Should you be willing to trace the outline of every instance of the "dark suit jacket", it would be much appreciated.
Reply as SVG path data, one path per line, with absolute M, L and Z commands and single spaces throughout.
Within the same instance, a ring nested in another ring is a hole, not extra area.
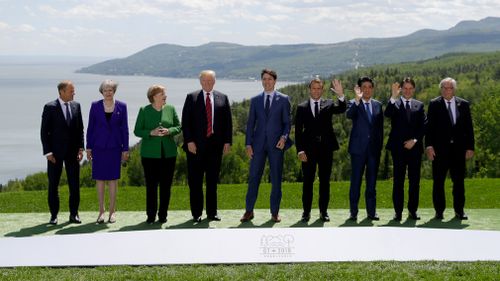
M 99 100 L 92 103 L 90 110 L 87 132 L 87 149 L 100 148 L 121 148 L 122 151 L 128 151 L 129 147 L 129 136 L 127 112 L 127 107 L 125 103 L 115 100 L 115 108 L 112 114 L 110 121 L 108 122 L 105 115 L 103 100 Z
M 423 153 L 423 139 L 425 127 L 425 121 L 424 104 L 417 100 L 411 98 L 410 105 L 410 120 L 408 120 L 404 103 L 401 98 L 398 98 L 393 105 L 390 101 L 385 110 L 384 115 L 391 119 L 391 129 L 388 141 L 385 148 L 397 153 L 405 150 L 404 146 L 404 142 L 410 139 L 415 139 L 418 141 L 412 149 L 416 149 L 419 153 Z
M 436 152 L 448 150 L 452 139 L 455 146 L 464 150 L 474 150 L 474 137 L 471 114 L 469 104 L 466 100 L 456 97 L 456 123 L 453 127 L 449 116 L 444 98 L 441 96 L 431 100 L 428 108 L 426 140 L 426 146 L 432 146 Z
M 332 118 L 333 114 L 339 114 L 345 112 L 346 108 L 346 102 L 338 101 L 338 105 L 331 99 L 322 100 L 319 104 L 319 118 L 315 118 L 311 110 L 310 99 L 298 105 L 295 120 L 295 137 L 297 152 L 303 151 L 307 152 L 312 150 L 313 146 L 318 145 L 318 137 L 321 139 L 322 149 L 326 149 L 325 153 L 331 152 L 338 150 L 339 146 L 332 125 Z
M 350 135 L 348 150 L 349 154 L 363 155 L 369 151 L 379 156 L 382 148 L 383 140 L 383 119 L 382 104 L 378 101 L 374 99 L 371 100 L 373 110 L 372 115 L 372 123 L 368 122 L 368 117 L 362 100 L 358 105 L 356 105 L 354 99 L 349 102 L 349 106 L 346 113 L 347 118 L 352 119 L 352 127 Z
M 206 146 L 207 119 L 204 94 L 202 90 L 187 94 L 182 113 L 182 129 L 184 141 L 183 149 L 187 152 L 187 143 L 191 142 L 195 142 L 198 150 L 204 151 Z M 224 94 L 214 90 L 213 92 L 214 106 L 213 135 L 214 141 L 222 147 L 226 143 L 232 143 L 232 117 L 228 97 Z
M 246 130 L 246 136 L 245 145 L 251 145 L 254 152 L 263 151 L 265 147 L 275 147 L 282 136 L 286 136 L 287 140 L 285 144 L 285 150 L 289 148 L 293 143 L 289 137 L 291 126 L 291 104 L 288 96 L 276 91 L 271 105 L 269 116 L 266 116 L 264 105 L 264 92 L 254 97 L 250 101 L 250 107 Z
M 80 104 L 74 101 L 70 101 L 70 108 L 72 117 L 69 127 L 66 121 L 63 113 L 63 109 L 57 99 L 46 104 L 44 107 L 42 115 L 41 132 L 41 139 L 44 155 L 52 152 L 56 159 L 63 159 L 67 157 L 72 157 L 77 155 L 80 149 L 84 149 L 84 142 L 83 125 Z

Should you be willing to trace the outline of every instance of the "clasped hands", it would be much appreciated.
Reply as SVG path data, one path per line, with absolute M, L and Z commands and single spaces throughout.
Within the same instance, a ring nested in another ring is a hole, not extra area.
M 150 135 L 153 136 L 157 136 L 161 137 L 169 135 L 169 131 L 168 128 L 166 128 L 159 126 L 150 132 Z

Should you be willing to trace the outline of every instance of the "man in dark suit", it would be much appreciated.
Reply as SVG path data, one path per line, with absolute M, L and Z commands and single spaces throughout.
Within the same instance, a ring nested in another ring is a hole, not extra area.
M 202 89 L 188 94 L 185 101 L 182 114 L 182 128 L 184 140 L 184 149 L 187 155 L 188 175 L 188 183 L 190 190 L 190 203 L 192 216 L 194 222 L 201 222 L 201 217 L 203 210 L 203 177 L 206 176 L 206 211 L 208 220 L 220 221 L 221 218 L 217 211 L 217 188 L 222 160 L 222 155 L 227 154 L 230 150 L 232 139 L 232 117 L 228 97 L 224 94 L 213 89 L 215 84 L 216 78 L 215 72 L 211 70 L 203 70 L 199 76 L 200 82 Z
M 347 118 L 352 119 L 352 129 L 350 135 L 348 150 L 351 157 L 351 177 L 350 192 L 349 196 L 350 200 L 350 220 L 357 221 L 358 207 L 362 177 L 366 167 L 366 183 L 365 200 L 368 220 L 379 220 L 376 210 L 376 182 L 383 140 L 383 119 L 382 104 L 378 101 L 372 98 L 374 89 L 374 83 L 372 79 L 368 77 L 361 77 L 357 82 L 355 89 L 355 99 L 350 101 L 346 114 Z
M 333 80 L 331 90 L 337 94 L 338 104 L 331 99 L 322 99 L 323 89 L 323 83 L 321 79 L 315 78 L 309 82 L 310 99 L 298 105 L 295 120 L 295 129 L 296 145 L 299 159 L 302 163 L 303 181 L 303 192 L 302 199 L 303 207 L 302 222 L 309 222 L 313 196 L 313 185 L 316 173 L 316 169 L 318 166 L 319 180 L 319 201 L 320 219 L 325 222 L 330 220 L 328 213 L 328 207 L 330 196 L 330 180 L 333 157 L 333 151 L 338 150 L 339 146 L 332 125 L 332 118 L 333 114 L 337 114 L 344 113 L 346 109 L 346 104 L 342 86 L 339 80 Z
M 423 103 L 413 98 L 415 89 L 415 81 L 409 77 L 404 79 L 400 84 L 396 82 L 392 86 L 392 95 L 384 113 L 391 121 L 391 129 L 386 148 L 391 151 L 393 163 L 393 191 L 392 196 L 395 213 L 394 220 L 401 221 L 404 202 L 404 185 L 406 170 L 408 168 L 409 189 L 408 204 L 409 218 L 416 220 L 420 219 L 417 212 L 419 201 L 419 188 L 422 153 L 423 153 L 423 140 L 425 121 L 424 107 Z M 398 96 L 402 90 L 402 97 Z
M 246 211 L 240 220 L 242 223 L 251 220 L 254 216 L 254 207 L 257 197 L 259 187 L 265 164 L 267 158 L 269 159 L 270 173 L 272 188 L 270 201 L 271 219 L 275 222 L 280 222 L 279 208 L 282 195 L 281 191 L 284 151 L 292 145 L 292 141 L 289 138 L 291 123 L 291 106 L 289 97 L 275 90 L 277 75 L 275 71 L 268 69 L 264 69 L 261 73 L 262 84 L 264 88 L 264 92 L 254 97 L 250 101 L 250 108 L 246 131 L 246 152 L 250 159 L 250 166 L 248 188 L 246 199 Z
M 49 185 L 48 190 L 48 200 L 51 216 L 49 223 L 54 225 L 58 223 L 59 201 L 58 188 L 62 171 L 63 163 L 66 171 L 69 189 L 69 207 L 70 215 L 69 219 L 71 223 L 81 223 L 78 213 L 80 198 L 79 184 L 80 162 L 83 156 L 84 141 L 83 136 L 83 125 L 80 104 L 74 101 L 75 89 L 72 81 L 63 81 L 58 84 L 59 98 L 46 104 L 43 110 L 41 126 L 41 140 L 43 148 L 43 153 L 47 158 L 47 169 Z
M 433 183 L 433 202 L 436 214 L 435 218 L 440 220 L 444 219 L 443 215 L 445 208 L 445 197 L 444 186 L 446 175 L 449 169 L 453 185 L 453 205 L 456 218 L 463 220 L 469 219 L 464 211 L 465 197 L 464 179 L 465 173 L 466 160 L 472 158 L 474 154 L 474 135 L 470 110 L 469 102 L 465 100 L 455 96 L 456 86 L 456 81 L 449 77 L 442 80 L 439 85 L 441 90 L 441 96 L 431 100 L 428 109 L 426 139 L 426 152 L 428 159 L 432 161 Z

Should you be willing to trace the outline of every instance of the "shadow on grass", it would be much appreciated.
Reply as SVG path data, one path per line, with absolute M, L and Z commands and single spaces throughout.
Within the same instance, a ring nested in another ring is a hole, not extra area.
M 461 220 L 454 218 L 448 221 L 443 221 L 434 218 L 430 220 L 421 225 L 416 226 L 419 227 L 426 228 L 455 229 L 464 229 L 470 226 L 470 225 Z
M 361 227 L 374 226 L 373 222 L 367 218 L 366 218 L 362 220 L 358 222 L 359 221 L 355 221 L 348 219 L 346 219 L 344 223 L 338 226 L 341 227 Z
M 148 223 L 144 221 L 135 225 L 131 225 L 125 226 L 117 230 L 111 231 L 114 232 L 119 232 L 132 231 L 151 230 L 155 230 L 160 229 L 162 228 L 162 224 L 158 222 L 151 224 Z
M 392 219 L 386 224 L 380 226 L 398 227 L 416 227 L 416 220 L 408 218 L 403 222 Z
M 57 234 L 63 234 L 61 235 L 68 234 L 77 234 L 92 233 L 100 231 L 108 228 L 109 227 L 105 224 L 98 224 L 94 222 L 90 223 L 78 225 L 76 225 L 73 227 L 63 228 L 56 232 L 54 233 Z
M 28 237 L 37 235 L 63 228 L 69 224 L 68 222 L 56 225 L 51 225 L 47 223 L 37 225 L 30 227 L 23 228 L 18 231 L 8 233 L 4 236 L 9 237 Z
M 304 222 L 301 220 L 300 220 L 295 223 L 289 226 L 292 227 L 324 227 L 326 223 L 319 218 L 309 224 L 308 222 Z
M 190 219 L 185 222 L 176 225 L 172 225 L 166 228 L 169 229 L 189 229 L 206 228 L 210 228 L 209 220 L 207 219 L 203 219 L 201 222 L 197 223 Z

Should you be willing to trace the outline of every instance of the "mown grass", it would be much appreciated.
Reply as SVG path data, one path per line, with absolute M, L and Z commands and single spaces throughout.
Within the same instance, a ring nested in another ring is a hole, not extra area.
M 500 179 L 467 179 L 465 183 L 466 189 L 466 208 L 475 209 L 485 209 L 500 208 Z M 47 199 L 47 191 L 30 191 L 28 192 L 8 192 L 0 193 L 0 213 L 48 212 Z M 218 185 L 218 201 L 219 209 L 244 209 L 247 184 Z M 145 187 L 119 187 L 117 202 L 119 211 L 140 211 L 145 209 Z M 301 198 L 302 194 L 302 183 L 284 183 L 282 187 L 283 195 L 281 209 L 298 209 L 302 208 Z M 348 197 L 349 191 L 349 182 L 333 182 L 331 186 L 331 192 L 330 209 L 349 209 L 349 203 Z M 189 190 L 187 186 L 173 186 L 169 210 L 189 210 Z M 377 208 L 392 208 L 392 181 L 377 181 Z M 95 188 L 81 188 L 80 211 L 97 211 L 97 197 Z M 421 180 L 420 208 L 432 208 L 432 180 Z M 269 209 L 269 202 L 270 184 L 261 184 L 255 209 Z M 68 188 L 64 186 L 60 188 L 61 211 L 67 211 L 68 193 Z M 446 193 L 447 206 L 452 207 L 451 181 L 447 180 Z M 317 185 L 312 207 L 317 208 Z M 363 194 L 360 201 L 360 208 L 364 208 Z
M 84 267 L 59 268 L 25 267 L 0 269 L 0 280 L 214 280 L 426 280 L 500 280 L 500 261 L 484 262 L 462 262 L 428 261 L 408 262 L 380 261 L 378 262 L 345 262 L 323 263 L 275 264 L 213 265 L 122 266 Z M 500 179 L 466 179 L 466 208 L 475 209 L 500 209 Z M 48 212 L 46 191 L 0 193 L 0 213 Z M 246 185 L 219 185 L 219 209 L 244 209 Z M 120 211 L 144 211 L 145 201 L 145 187 L 121 187 L 118 196 L 118 205 Z M 282 209 L 298 209 L 302 208 L 300 183 L 284 183 L 283 189 Z M 332 187 L 330 209 L 347 209 L 349 182 L 333 182 Z M 188 187 L 184 186 L 173 186 L 170 210 L 184 210 L 189 209 Z M 377 208 L 392 208 L 391 194 L 392 188 L 392 181 L 379 181 L 377 189 Z M 81 193 L 80 211 L 95 211 L 97 207 L 95 188 L 82 188 Z M 422 180 L 420 208 L 432 208 L 432 181 Z M 269 206 L 270 185 L 262 184 L 256 208 L 266 210 Z M 67 211 L 67 187 L 62 187 L 60 191 L 61 199 L 61 211 Z M 447 206 L 452 207 L 451 184 L 448 180 L 446 189 L 447 195 Z M 360 208 L 364 207 L 362 198 Z
M 164 280 L 226 280 L 230 281 L 247 280 L 312 280 L 316 281 L 321 280 L 420 280 L 500 280 L 500 262 L 447 262 L 437 261 L 403 262 L 388 261 L 386 262 L 350 262 L 328 263 L 276 264 L 242 265 L 180 265 L 170 266 L 123 266 L 84 268 L 27 268 L 5 269 L 0 271 L 0 280 L 73 280 Z

